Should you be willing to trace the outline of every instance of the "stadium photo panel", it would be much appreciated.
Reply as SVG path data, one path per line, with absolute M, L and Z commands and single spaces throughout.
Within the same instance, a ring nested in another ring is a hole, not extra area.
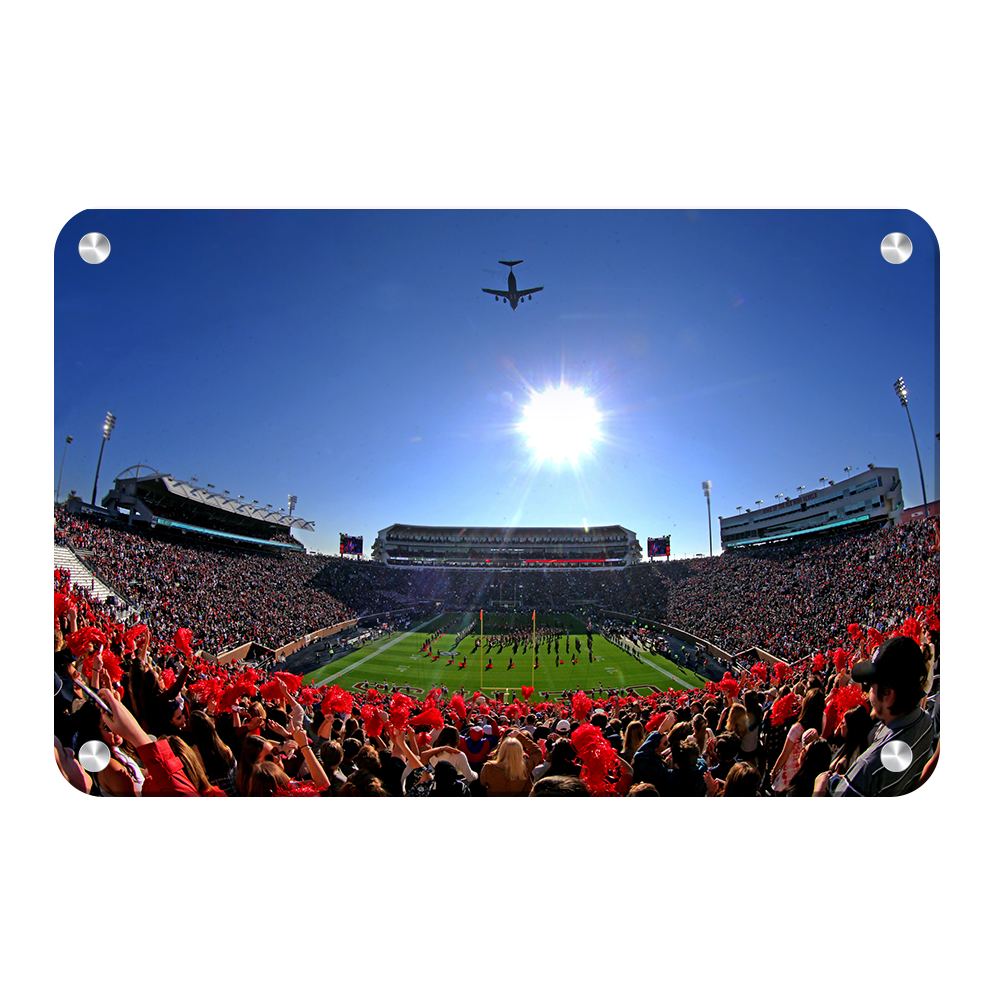
M 92 210 L 73 216 L 57 236 L 54 257 L 54 744 L 60 791 L 109 797 L 886 797 L 917 792 L 936 770 L 940 734 L 939 255 L 931 226 L 909 210 Z

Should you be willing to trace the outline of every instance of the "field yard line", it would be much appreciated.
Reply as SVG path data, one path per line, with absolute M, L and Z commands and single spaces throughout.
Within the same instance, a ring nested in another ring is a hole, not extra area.
M 688 683 L 680 678 L 640 655 L 639 657 L 640 661 L 656 670 L 680 684 L 686 689 L 690 690 L 694 689 L 695 685 Z
M 443 616 L 439 614 L 416 628 L 401 634 L 397 637 L 388 641 L 385 645 L 381 646 L 365 657 L 359 660 L 337 673 L 319 682 L 319 684 L 326 684 L 337 679 L 356 668 L 375 656 L 385 651 L 404 639 L 430 624 L 438 618 Z

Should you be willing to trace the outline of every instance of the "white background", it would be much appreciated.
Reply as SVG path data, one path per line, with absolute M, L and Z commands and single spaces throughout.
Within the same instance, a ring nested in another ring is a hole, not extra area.
M 994 31 L 971 14 L 979 5 L 716 3 L 700 12 L 636 4 L 621 12 L 575 4 L 382 4 L 368 12 L 339 5 L 171 4 L 26 5 L 5 18 L 3 314 L 7 358 L 5 528 L 13 555 L 6 566 L 6 934 L 15 984 L 67 996 L 338 993 L 348 988 L 356 996 L 635 991 L 840 996 L 864 989 L 972 992 L 986 974 L 986 936 L 996 884 L 993 757 L 986 754 L 997 668 L 991 599 L 996 592 L 990 531 L 996 479 L 991 377 L 996 368 L 996 203 Z M 48 759 L 49 478 L 52 473 L 52 245 L 62 225 L 80 209 L 104 206 L 903 207 L 923 215 L 941 246 L 941 387 L 945 745 L 940 768 L 925 789 L 900 801 L 706 802 L 476 803 L 446 811 L 406 802 L 114 802 L 83 798 L 64 786 Z

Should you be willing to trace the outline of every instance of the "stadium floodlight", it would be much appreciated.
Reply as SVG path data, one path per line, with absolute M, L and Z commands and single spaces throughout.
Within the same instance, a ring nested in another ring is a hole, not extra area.
M 743 509 L 745 509 L 741 506 L 738 506 L 737 509 L 738 513 L 742 513 Z
M 215 489 L 215 488 L 214 484 L 209 484 L 211 483 L 207 484 L 207 488 L 211 490 L 211 489 Z
M 779 500 L 785 497 L 785 494 L 781 493 L 780 493 L 776 495 L 775 496 L 775 500 Z
M 191 476 L 190 479 L 191 482 L 198 482 L 198 481 L 197 477 L 193 476 Z
M 763 502 L 763 500 L 761 498 L 754 502 L 758 505 L 758 508 Z
M 57 503 L 61 489 L 61 481 L 66 454 L 68 446 L 73 440 L 73 436 L 68 436 L 65 438 L 64 451 L 61 463 L 59 476 L 57 484 L 56 497 L 56 501 Z
M 805 491 L 806 487 L 803 485 L 801 485 L 796 487 L 797 490 L 800 494 Z
M 924 477 L 921 460 L 911 416 L 910 416 L 908 404 L 908 395 L 903 378 L 900 376 L 894 384 L 894 389 L 903 407 L 906 411 L 916 452 L 921 483 L 923 499 L 924 513 L 925 518 L 929 517 Z
M 93 488 L 91 506 L 96 505 L 96 493 L 100 467 L 103 455 L 104 445 L 108 440 L 115 425 L 116 419 L 114 415 L 109 411 L 106 415 L 105 421 L 103 427 L 103 434 L 102 441 Z
M 849 466 L 844 468 L 844 472 L 848 473 L 852 471 L 853 467 L 854 466 Z
M 710 558 L 712 555 L 712 529 L 711 514 L 710 499 L 712 483 L 710 480 L 702 482 L 703 493 L 707 500 L 709 532 L 710 550 Z
M 874 463 L 869 462 L 871 463 L 868 463 L 868 469 L 873 471 L 875 467 Z
M 293 512 L 298 500 L 297 496 L 289 494 L 288 497 L 288 509 L 290 515 Z

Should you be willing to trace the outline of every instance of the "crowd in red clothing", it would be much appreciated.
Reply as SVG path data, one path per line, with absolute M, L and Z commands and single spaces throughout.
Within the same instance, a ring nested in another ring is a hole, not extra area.
M 873 733 L 867 694 L 849 678 L 852 663 L 870 655 L 891 632 L 907 633 L 920 643 L 937 669 L 937 553 L 935 525 L 918 523 L 848 539 L 779 552 L 694 561 L 665 573 L 653 566 L 638 573 L 579 578 L 603 590 L 609 604 L 654 595 L 628 612 L 678 622 L 729 647 L 756 644 L 792 658 L 811 654 L 799 663 L 753 664 L 701 689 L 640 697 L 626 692 L 578 691 L 567 698 L 540 701 L 529 687 L 509 706 L 476 691 L 436 689 L 417 698 L 385 685 L 355 689 L 301 687 L 301 678 L 255 664 L 219 665 L 203 654 L 213 646 L 271 634 L 296 636 L 327 623 L 325 612 L 344 614 L 353 593 L 338 598 L 309 586 L 320 566 L 299 553 L 270 558 L 165 542 L 61 514 L 56 533 L 101 561 L 101 575 L 151 612 L 145 623 L 93 601 L 58 572 L 55 579 L 55 759 L 69 781 L 92 794 L 455 796 L 811 794 L 815 775 L 849 768 Z M 368 591 L 409 596 L 420 577 L 369 566 Z M 113 764 L 95 775 L 82 771 L 74 756 L 92 738 L 110 747 Z M 282 594 L 274 604 L 247 603 L 248 579 L 262 580 Z M 574 573 L 558 575 L 559 591 L 572 590 Z M 455 570 L 449 586 L 460 592 L 469 583 Z M 929 707 L 936 712 L 936 688 L 928 683 Z M 86 687 L 105 702 L 99 709 Z M 206 625 L 207 602 L 216 609 Z
M 87 558 L 99 576 L 127 601 L 144 609 L 147 622 L 156 635 L 172 635 L 180 626 L 192 630 L 195 646 L 215 655 L 251 641 L 274 650 L 307 634 L 353 617 L 352 609 L 329 592 L 310 583 L 329 558 L 297 552 L 273 554 L 219 548 L 199 542 L 155 539 L 146 530 L 107 526 L 56 508 L 56 540 L 90 552 Z

